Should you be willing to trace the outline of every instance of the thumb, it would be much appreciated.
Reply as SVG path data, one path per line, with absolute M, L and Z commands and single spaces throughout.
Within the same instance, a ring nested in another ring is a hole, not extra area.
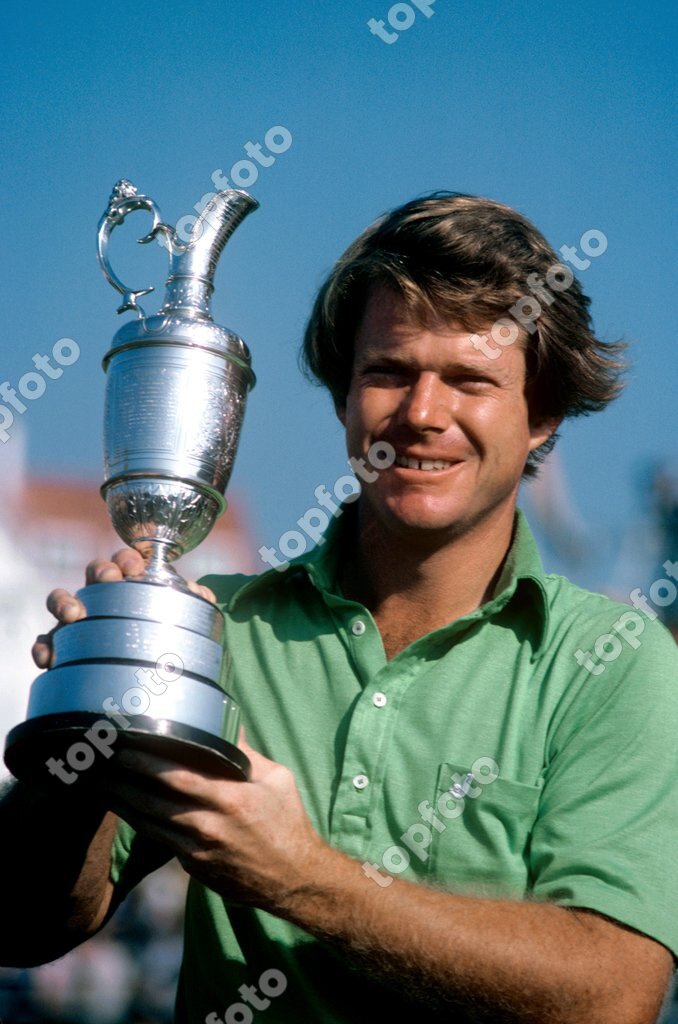
M 246 738 L 245 729 L 242 725 L 239 732 L 238 746 L 241 751 L 247 756 L 251 763 L 253 770 L 261 771 L 266 766 L 274 763 L 258 751 L 251 747 Z
M 242 751 L 248 755 L 255 754 L 256 756 L 260 756 L 250 745 L 247 740 L 245 730 L 245 728 L 242 724 L 240 727 L 238 741 L 238 746 Z

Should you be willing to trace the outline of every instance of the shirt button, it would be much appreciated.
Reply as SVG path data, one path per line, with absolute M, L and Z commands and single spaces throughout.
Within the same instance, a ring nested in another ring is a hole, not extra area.
M 353 784 L 356 789 L 361 790 L 367 787 L 369 783 L 368 777 L 364 774 L 357 774 L 353 779 Z
M 360 636 L 364 634 L 366 630 L 365 622 L 361 620 L 356 620 L 353 624 L 351 628 L 352 632 L 355 636 Z
M 372 700 L 373 704 L 378 708 L 384 707 L 387 703 L 387 699 L 386 695 L 382 692 L 378 692 L 373 695 Z

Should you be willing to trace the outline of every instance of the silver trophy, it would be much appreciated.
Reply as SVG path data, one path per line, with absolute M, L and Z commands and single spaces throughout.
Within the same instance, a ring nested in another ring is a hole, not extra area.
M 105 416 L 105 481 L 101 489 L 113 524 L 122 541 L 141 552 L 146 564 L 143 576 L 83 587 L 77 595 L 87 610 L 86 619 L 56 629 L 53 640 L 54 664 L 32 684 L 26 721 L 8 733 L 5 751 L 5 764 L 17 778 L 39 781 L 54 777 L 70 783 L 83 774 L 92 779 L 123 745 L 141 746 L 187 764 L 239 778 L 248 777 L 249 761 L 238 748 L 239 708 L 221 686 L 224 618 L 217 608 L 191 591 L 169 563 L 203 540 L 227 505 L 224 496 L 236 454 L 248 392 L 255 382 L 248 349 L 240 337 L 214 323 L 209 309 L 216 263 L 229 236 L 258 203 L 244 191 L 226 190 L 215 195 L 197 219 L 185 244 L 163 220 L 156 204 L 124 179 L 116 184 L 98 230 L 98 258 L 105 277 L 124 297 L 118 312 L 135 311 L 138 316 L 119 329 L 103 362 L 108 375 Z M 140 242 L 145 243 L 162 236 L 171 258 L 164 303 L 157 315 L 146 317 L 137 300 L 154 289 L 130 290 L 118 279 L 107 259 L 111 231 L 136 209 L 152 213 L 152 230 Z

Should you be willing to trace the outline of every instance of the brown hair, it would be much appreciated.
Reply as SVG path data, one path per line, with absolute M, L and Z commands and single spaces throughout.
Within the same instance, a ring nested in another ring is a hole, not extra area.
M 371 287 L 383 283 L 399 291 L 415 321 L 423 325 L 442 320 L 479 333 L 508 314 L 519 299 L 538 301 L 542 308 L 533 323 L 522 320 L 521 338 L 526 338 L 527 391 L 531 415 L 534 419 L 563 419 L 601 410 L 621 392 L 624 363 L 619 357 L 625 345 L 619 342 L 607 344 L 594 337 L 589 310 L 590 300 L 538 230 L 527 219 L 509 207 L 485 198 L 457 193 L 438 192 L 409 202 L 378 219 L 349 246 L 320 288 L 304 336 L 301 361 L 307 373 L 329 389 L 337 407 L 344 406 L 352 374 L 354 340 Z M 556 434 L 529 456 L 523 475 L 531 476 L 556 441 Z M 533 273 L 543 282 L 549 274 L 553 298 L 539 302 L 539 291 L 527 283 Z

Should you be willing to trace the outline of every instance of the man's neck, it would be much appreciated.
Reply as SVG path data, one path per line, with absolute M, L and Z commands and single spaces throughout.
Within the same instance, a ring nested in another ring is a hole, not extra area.
M 387 647 L 387 637 L 393 637 L 393 646 L 400 649 L 415 639 L 476 609 L 491 597 L 512 540 L 515 517 L 515 502 L 498 510 L 478 524 L 454 536 L 442 539 L 409 536 L 389 530 L 359 508 L 352 545 L 353 555 L 346 558 L 341 575 L 342 589 L 347 597 L 359 601 L 369 608 L 381 630 Z

